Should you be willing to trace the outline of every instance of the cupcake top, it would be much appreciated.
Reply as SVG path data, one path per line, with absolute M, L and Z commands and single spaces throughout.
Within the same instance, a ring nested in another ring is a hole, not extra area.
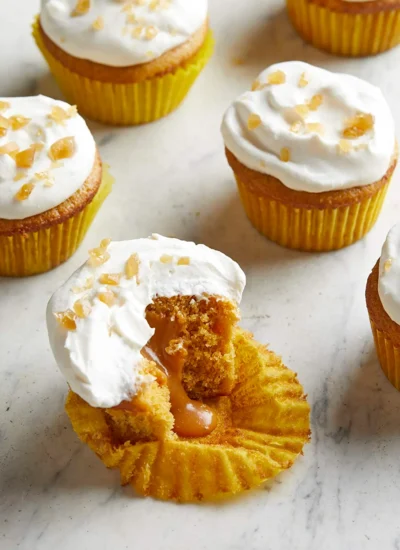
M 89 259 L 54 295 L 49 303 L 47 311 L 47 323 L 51 346 L 57 362 L 72 390 L 94 407 L 110 407 L 115 406 L 135 395 L 142 384 L 154 380 L 151 376 L 143 374 L 143 357 L 140 352 L 154 334 L 144 315 L 147 307 L 156 297 L 191 296 L 195 299 L 205 299 L 211 295 L 227 299 L 239 304 L 245 284 L 245 275 L 237 264 L 227 256 L 202 245 L 154 235 L 150 238 L 118 242 L 103 241 L 98 248 L 91 250 Z
M 78 115 L 75 107 L 61 101 L 57 101 L 44 96 L 16 98 L 0 98 L 0 219 L 19 220 L 42 213 L 59 205 L 74 194 L 83 184 L 93 169 L 96 152 L 95 142 L 83 118 Z
M 378 290 L 380 299 L 384 309 L 391 319 L 400 326 L 400 223 L 393 227 L 389 233 L 382 249 L 381 257 L 379 263 L 379 279 Z
M 159 57 L 168 51 L 184 43 L 206 22 L 208 10 L 208 0 L 49 0 L 42 0 L 42 8 L 40 16 L 40 22 L 46 35 L 63 50 L 72 56 L 115 67 L 125 67 L 148 62 Z
M 226 147 L 245 166 L 256 171 L 274 176 L 290 189 L 314 193 L 346 189 L 371 184 L 381 179 L 387 171 L 395 151 L 395 133 L 394 122 L 388 105 L 379 88 L 353 76 L 333 73 L 302 62 L 287 62 L 274 65 L 262 72 L 253 84 L 252 89 L 241 96 L 227 109 L 222 124 L 222 132 Z

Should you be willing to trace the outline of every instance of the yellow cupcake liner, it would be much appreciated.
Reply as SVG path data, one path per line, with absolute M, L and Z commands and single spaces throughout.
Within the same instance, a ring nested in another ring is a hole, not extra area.
M 313 0 L 287 0 L 287 5 L 289 16 L 295 28 L 304 39 L 316 47 L 338 55 L 349 56 L 365 56 L 378 54 L 400 44 L 400 9 L 393 7 L 393 9 L 386 9 L 376 13 L 358 14 L 337 11 L 321 5 Z
M 238 187 L 242 203 L 249 219 L 256 228 L 269 239 L 284 247 L 306 251 L 329 251 L 339 249 L 350 245 L 363 237 L 374 225 L 381 210 L 388 188 L 390 181 L 383 186 L 377 193 L 361 202 L 346 207 L 321 209 L 315 208 L 295 207 L 269 198 L 252 193 L 247 186 L 236 177 Z
M 387 337 L 384 332 L 380 331 L 370 317 L 370 322 L 379 361 L 382 369 L 388 379 L 395 388 L 400 392 L 400 348 L 395 346 L 390 338 Z
M 107 166 L 103 165 L 103 177 L 100 187 L 93 199 L 83 210 L 61 223 L 55 224 L 35 232 L 5 236 L 0 236 L 0 276 L 7 276 L 20 277 L 33 275 L 49 271 L 69 259 L 80 245 L 93 219 L 111 190 L 114 180 L 108 172 Z
M 143 443 L 119 443 L 114 438 L 104 409 L 93 408 L 71 391 L 67 398 L 66 409 L 76 433 L 99 457 L 107 467 L 120 469 L 122 484 L 131 484 L 138 493 L 160 499 L 187 502 L 215 499 L 219 497 L 233 495 L 257 486 L 291 466 L 302 451 L 310 436 L 310 409 L 296 375 L 282 364 L 280 358 L 253 340 L 251 335 L 239 329 L 235 337 L 236 365 L 238 372 L 238 383 L 230 396 L 207 400 L 207 404 L 215 409 L 220 420 L 215 432 L 202 439 L 167 439 L 163 441 Z
M 33 36 L 59 86 L 69 103 L 76 104 L 81 115 L 106 124 L 125 125 L 134 125 L 152 122 L 167 115 L 176 109 L 181 103 L 210 58 L 214 49 L 214 43 L 212 32 L 208 32 L 204 44 L 194 57 L 175 71 L 166 75 L 136 83 L 126 84 L 115 84 L 111 82 L 103 82 L 90 79 L 73 72 L 65 67 L 50 54 L 43 42 L 39 29 L 39 23 L 37 18 L 33 25 Z

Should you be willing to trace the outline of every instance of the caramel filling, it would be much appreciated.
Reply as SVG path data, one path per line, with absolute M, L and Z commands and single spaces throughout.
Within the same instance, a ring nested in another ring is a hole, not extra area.
M 148 359 L 154 361 L 167 378 L 171 402 L 171 411 L 175 419 L 174 430 L 180 437 L 203 437 L 212 432 L 216 425 L 216 419 L 212 410 L 204 404 L 189 398 L 182 384 L 183 369 L 187 353 L 179 336 L 179 327 L 176 322 L 148 313 L 147 320 L 151 327 L 155 329 L 155 333 L 141 353 Z

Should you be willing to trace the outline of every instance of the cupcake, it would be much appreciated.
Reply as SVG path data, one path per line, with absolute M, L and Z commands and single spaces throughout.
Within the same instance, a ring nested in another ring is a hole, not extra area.
M 319 48 L 338 55 L 353 56 L 364 56 L 378 54 L 400 44 L 400 0 L 287 0 L 287 7 L 290 18 L 295 28 L 304 39 Z
M 43 0 L 41 12 L 33 27 L 33 35 L 61 89 L 69 101 L 77 105 L 80 112 L 87 117 L 107 124 L 130 125 L 151 122 L 168 114 L 180 104 L 212 54 L 213 42 L 208 25 L 208 0 Z
M 93 218 L 111 189 L 112 179 L 104 169 L 93 138 L 85 122 L 77 113 L 76 107 L 42 96 L 15 98 L 0 98 L 0 276 L 26 276 L 48 271 L 65 261 L 74 253 L 82 240 Z
M 234 173 L 245 210 L 253 225 L 269 239 L 289 248 L 312 251 L 329 251 L 350 245 L 365 235 L 374 224 L 381 209 L 397 160 L 397 152 L 394 123 L 390 110 L 380 90 L 368 83 L 350 75 L 337 74 L 300 62 L 287 62 L 272 66 L 260 74 L 253 84 L 252 89 L 241 96 L 229 107 L 223 119 L 222 130 L 228 161 Z
M 90 251 L 89 259 L 52 297 L 47 310 L 47 322 L 51 346 L 56 360 L 70 387 L 65 407 L 76 433 L 100 458 L 106 466 L 120 469 L 122 484 L 131 484 L 141 494 L 169 500 L 192 501 L 233 494 L 254 487 L 292 465 L 309 438 L 309 407 L 295 374 L 283 366 L 279 358 L 257 343 L 238 326 L 239 304 L 245 284 L 245 275 L 236 263 L 221 253 L 200 245 L 155 235 L 150 238 L 119 242 L 102 241 L 99 247 Z
M 400 391 L 400 267 L 400 223 L 389 232 L 380 257 L 368 279 L 366 293 L 366 299 L 369 316 L 378 356 L 382 369 L 391 383 Z

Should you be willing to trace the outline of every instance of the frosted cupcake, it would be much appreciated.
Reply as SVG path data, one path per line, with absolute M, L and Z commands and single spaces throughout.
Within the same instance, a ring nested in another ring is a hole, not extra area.
M 17 98 L 0 98 L 0 276 L 24 276 L 43 272 L 55 267 L 69 258 L 80 244 L 94 216 L 111 189 L 112 179 L 103 170 L 102 163 L 93 138 L 85 122 L 77 113 L 76 107 L 42 96 Z
M 353 243 L 365 235 L 375 223 L 382 206 L 397 160 L 394 122 L 389 108 L 380 90 L 368 83 L 350 75 L 337 74 L 300 62 L 287 62 L 271 66 L 260 74 L 249 91 L 240 96 L 228 109 L 223 119 L 222 130 L 228 161 L 235 175 L 243 205 L 249 218 L 257 229 L 270 239 L 284 246 L 301 250 L 320 251 L 338 249 Z
M 338 55 L 355 56 L 364 56 L 378 54 L 400 44 L 400 0 L 287 0 L 287 5 L 289 16 L 294 26 L 303 38 L 317 47 Z
M 70 102 L 76 104 L 82 114 L 92 119 L 111 124 L 129 125 L 150 122 L 166 115 L 176 108 L 184 98 L 212 54 L 213 42 L 208 26 L 208 0 L 121 0 L 42 0 L 41 16 L 34 24 L 34 37 L 61 89 Z
M 381 256 L 368 279 L 366 294 L 367 305 L 373 334 L 379 360 L 383 370 L 392 384 L 400 391 L 400 224 L 397 224 L 389 233 L 382 250 Z
M 99 247 L 91 251 L 89 260 L 55 294 L 48 305 L 47 322 L 51 346 L 57 362 L 70 387 L 66 408 L 76 434 L 99 456 L 106 466 L 120 469 L 123 484 L 131 483 L 138 492 L 158 498 L 191 501 L 214 498 L 219 495 L 237 493 L 255 486 L 291 466 L 309 438 L 309 407 L 296 375 L 283 366 L 279 358 L 255 342 L 251 336 L 238 328 L 239 304 L 245 284 L 245 277 L 239 266 L 225 255 L 201 245 L 154 235 L 150 238 L 119 242 L 102 241 Z

